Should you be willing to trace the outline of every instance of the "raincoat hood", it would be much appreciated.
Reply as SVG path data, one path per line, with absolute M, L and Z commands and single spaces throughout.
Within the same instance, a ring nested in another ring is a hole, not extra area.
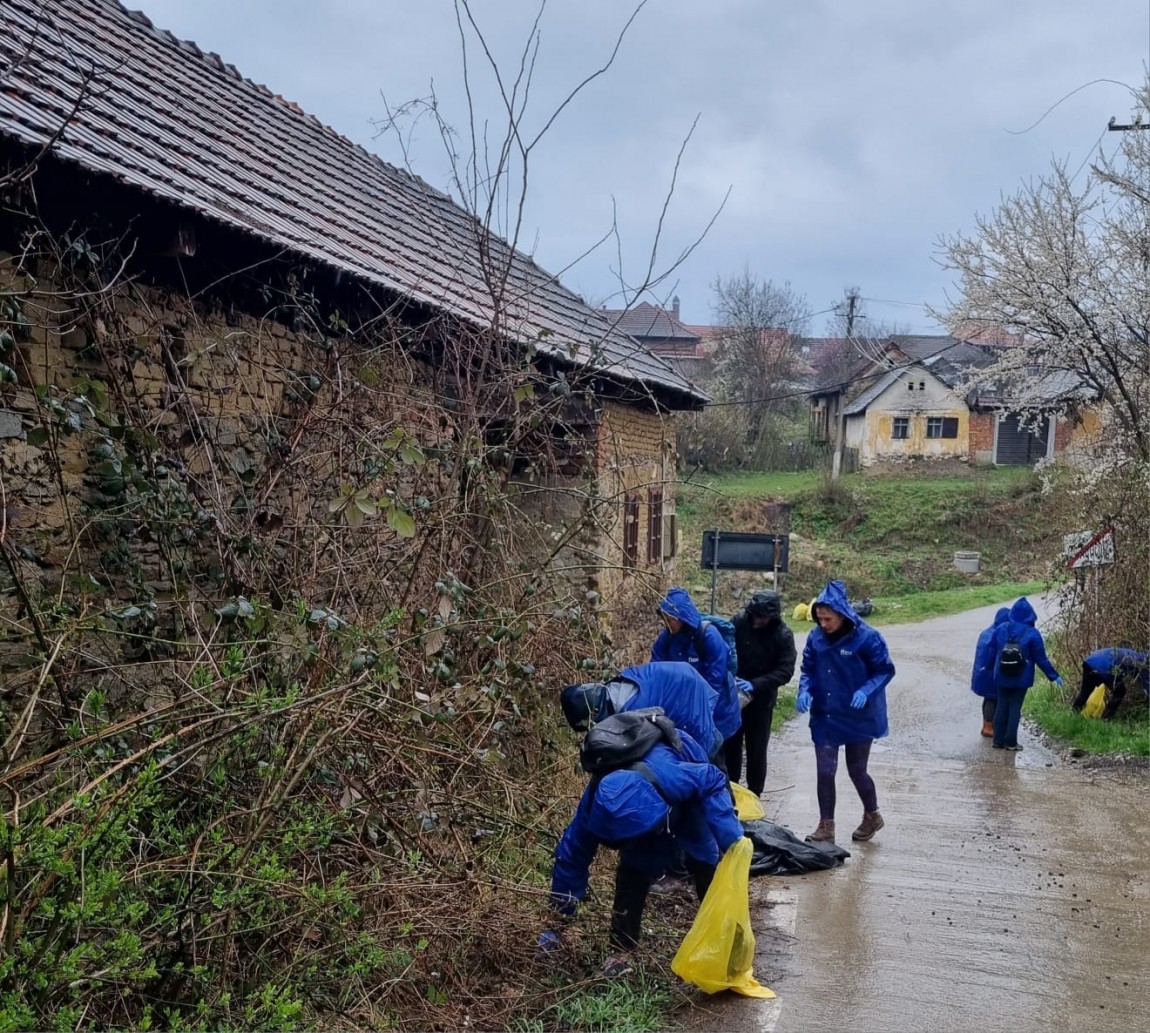
M 749 617 L 780 618 L 782 611 L 780 598 L 777 592 L 766 590 L 754 592 L 754 594 L 746 605 L 745 610 Z
M 831 580 L 816 599 L 811 608 L 813 617 L 816 606 L 823 605 L 829 607 L 849 620 L 857 627 L 860 623 L 861 619 L 848 600 L 846 586 L 841 580 Z
M 659 611 L 679 620 L 694 631 L 700 627 L 702 622 L 702 615 L 691 599 L 688 592 L 679 586 L 670 589 L 660 602 L 658 607 Z
M 669 813 L 669 807 L 652 784 L 639 771 L 619 770 L 604 776 L 597 788 L 588 813 L 587 826 L 592 833 L 605 842 L 616 842 L 636 838 L 657 829 L 664 824 Z
M 1002 607 L 996 613 L 993 624 L 996 626 L 1004 623 L 1010 619 L 1011 612 L 1010 608 Z
M 596 718 L 605 701 L 606 687 L 601 683 L 585 683 L 565 686 L 561 694 L 561 706 L 565 717 L 572 730 L 583 731 L 587 729 L 592 719 Z
M 1011 607 L 1009 613 L 1009 620 L 1033 627 L 1037 624 L 1037 613 L 1026 597 L 1021 597 Z

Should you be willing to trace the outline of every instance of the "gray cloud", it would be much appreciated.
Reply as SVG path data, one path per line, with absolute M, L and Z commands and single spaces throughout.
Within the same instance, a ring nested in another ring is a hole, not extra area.
M 666 262 L 696 238 L 730 189 L 727 206 L 707 238 L 662 289 L 678 291 L 688 321 L 709 319 L 712 280 L 743 270 L 793 284 L 818 309 L 827 308 L 851 284 L 873 299 L 939 303 L 949 279 L 932 261 L 938 236 L 971 227 L 975 216 L 1059 158 L 1075 169 L 1099 146 L 1117 145 L 1105 122 L 1131 110 L 1123 87 L 1097 84 L 1065 101 L 1033 130 L 1019 134 L 1065 94 L 1096 77 L 1139 85 L 1150 53 L 1150 13 L 1145 0 L 1030 0 L 924 3 L 919 0 L 813 0 L 789 5 L 752 0 L 651 0 L 631 28 L 614 67 L 566 109 L 532 161 L 524 243 L 546 269 L 562 270 L 607 230 L 616 211 L 627 281 L 641 280 L 678 148 L 697 115 L 700 123 L 684 157 L 659 250 Z M 391 162 L 404 160 L 393 137 L 376 137 L 372 124 L 392 104 L 427 95 L 433 80 L 445 117 L 461 130 L 467 126 L 455 16 L 449 0 L 404 5 L 362 0 L 136 0 L 156 24 L 209 49 Z M 628 12 L 617 0 L 553 0 L 542 21 L 543 37 L 527 124 L 536 128 L 570 88 L 605 59 Z M 534 13 L 532 5 L 478 0 L 474 7 L 503 69 L 514 69 Z M 618 292 L 616 247 L 611 242 L 568 270 L 563 279 L 594 302 Z M 448 188 L 450 165 L 430 123 L 417 128 L 411 153 L 414 170 L 437 187 Z M 498 126 L 499 102 L 473 48 L 477 109 Z M 871 316 L 925 328 L 928 320 L 915 308 L 868 303 Z

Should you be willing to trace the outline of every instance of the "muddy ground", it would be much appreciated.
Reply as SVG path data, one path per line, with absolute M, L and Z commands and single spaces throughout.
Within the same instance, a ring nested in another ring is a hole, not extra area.
M 840 762 L 836 838 L 853 852 L 845 865 L 828 873 L 755 879 L 756 976 L 779 995 L 768 1003 L 719 994 L 687 1019 L 695 1028 L 790 1033 L 893 1031 L 1141 1031 L 1150 1027 L 1150 775 L 1146 765 L 1096 765 L 1061 754 L 1024 727 L 1021 754 L 995 750 L 980 736 L 979 700 L 969 692 L 970 658 L 977 635 L 993 618 L 994 606 L 924 623 L 883 628 L 899 673 L 888 690 L 891 736 L 874 744 L 871 766 L 887 826 L 869 844 L 849 842 L 862 808 Z M 813 754 L 805 717 L 799 717 L 772 741 L 765 803 L 768 817 L 805 835 L 817 821 Z

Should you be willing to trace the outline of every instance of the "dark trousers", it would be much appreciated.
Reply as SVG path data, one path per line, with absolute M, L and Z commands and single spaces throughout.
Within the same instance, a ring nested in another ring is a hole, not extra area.
M 994 723 L 993 745 L 998 746 L 1013 746 L 1018 744 L 1018 733 L 1023 703 L 1028 688 L 1007 688 L 999 687 Z
M 993 723 L 995 716 L 997 701 L 995 698 L 983 698 L 982 705 L 982 715 L 984 722 Z
M 728 776 L 731 781 L 738 782 L 741 776 L 744 744 L 746 753 L 746 783 L 749 790 L 759 796 L 765 788 L 767 773 L 767 754 L 771 730 L 771 723 L 776 700 L 776 693 L 754 695 L 751 701 L 742 711 L 742 725 L 739 731 L 724 743 Z
M 1104 719 L 1112 716 L 1123 701 L 1127 689 L 1122 680 L 1110 678 L 1095 671 L 1084 662 L 1082 666 L 1081 686 L 1077 695 L 1071 705 L 1075 711 L 1081 711 L 1095 688 L 1102 684 L 1107 686 L 1104 711 L 1102 715 Z
M 616 870 L 612 920 L 609 941 L 612 947 L 624 951 L 630 951 L 636 946 L 640 937 L 642 916 L 652 880 L 652 876 L 648 872 L 627 866 L 621 857 Z M 701 902 L 714 876 L 715 866 L 702 863 L 686 855 L 685 864 L 694 880 L 697 899 Z

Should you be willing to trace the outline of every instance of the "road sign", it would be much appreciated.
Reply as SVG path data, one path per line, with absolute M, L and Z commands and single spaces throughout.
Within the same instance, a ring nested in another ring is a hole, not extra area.
M 1064 535 L 1064 556 L 1068 558 L 1067 569 L 1080 569 L 1114 563 L 1114 551 L 1113 528 L 1106 528 L 1099 532 L 1085 531 Z
M 769 534 L 705 531 L 703 535 L 700 565 L 702 569 L 729 569 L 788 573 L 789 536 L 784 534 Z M 716 556 L 716 538 L 718 547 Z

